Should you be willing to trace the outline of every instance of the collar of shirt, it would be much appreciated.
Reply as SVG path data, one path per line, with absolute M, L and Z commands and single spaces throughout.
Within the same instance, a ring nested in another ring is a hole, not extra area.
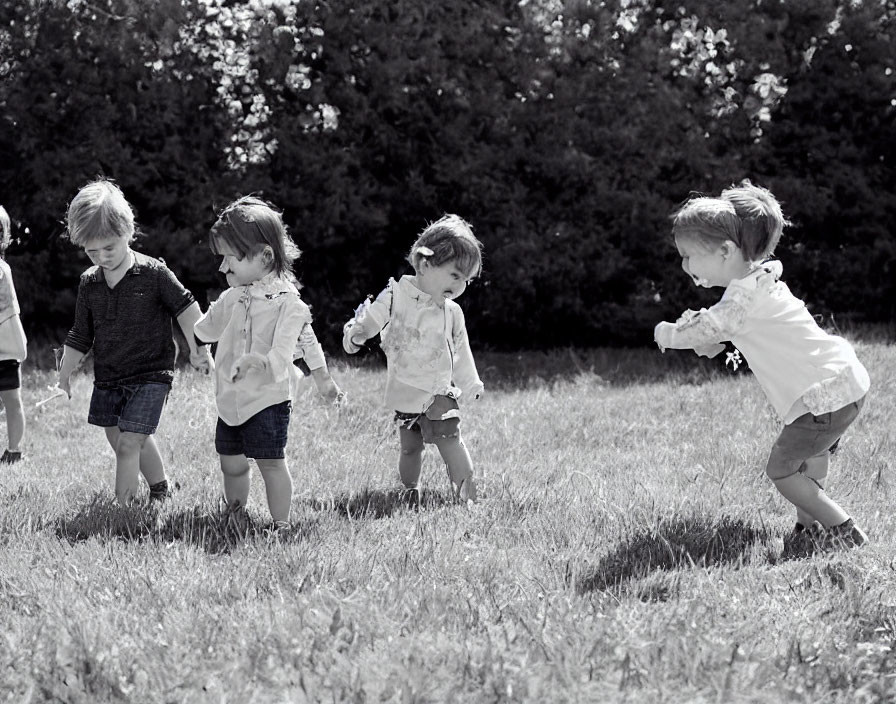
M 400 290 L 403 295 L 411 299 L 416 301 L 419 306 L 423 307 L 429 305 L 436 306 L 432 296 L 418 288 L 414 283 L 410 275 L 403 275 L 397 283 Z
M 123 277 L 142 274 L 156 262 L 165 264 L 164 260 L 160 259 L 155 260 L 151 257 L 142 253 L 130 250 L 131 261 L 130 265 Z M 92 275 L 92 281 L 105 283 L 105 275 L 104 271 L 101 267 L 95 266 Z
M 241 297 L 260 299 L 273 299 L 281 295 L 292 293 L 298 295 L 298 289 L 291 282 L 272 271 L 261 279 L 243 286 L 237 287 L 237 290 L 241 290 Z

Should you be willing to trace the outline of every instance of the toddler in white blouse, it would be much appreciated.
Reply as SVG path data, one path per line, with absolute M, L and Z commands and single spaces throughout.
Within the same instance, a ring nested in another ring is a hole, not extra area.
M 693 349 L 699 354 L 711 357 L 724 349 L 721 341 L 730 341 L 739 349 L 784 425 L 769 455 L 766 471 L 780 493 L 797 508 L 795 533 L 808 534 L 825 547 L 850 547 L 864 544 L 868 537 L 823 489 L 832 448 L 858 414 L 870 385 L 869 375 L 846 340 L 822 331 L 802 301 L 795 297 L 781 279 L 781 262 L 766 260 L 773 252 L 787 222 L 776 199 L 769 191 L 746 182 L 723 191 L 720 198 L 697 197 L 687 201 L 673 216 L 673 232 L 683 268 L 699 287 L 725 287 L 721 300 L 706 310 L 686 311 L 676 323 L 662 322 L 655 327 L 655 340 L 660 348 Z
M 454 300 L 464 292 L 469 281 L 479 275 L 481 268 L 481 244 L 466 221 L 455 215 L 447 215 L 428 226 L 416 240 L 407 258 L 416 274 L 390 280 L 386 288 L 369 304 L 362 304 L 344 328 L 343 345 L 348 354 L 357 352 L 367 339 L 380 334 L 388 365 L 385 404 L 396 413 L 401 449 L 398 472 L 412 502 L 419 501 L 419 485 L 424 443 L 435 444 L 447 466 L 448 474 L 458 498 L 465 501 L 475 500 L 477 493 L 470 456 L 460 434 L 458 400 L 479 399 L 483 389 L 471 352 L 462 310 Z
M 220 460 L 225 499 L 230 511 L 244 511 L 250 492 L 250 458 L 254 459 L 264 479 L 267 502 L 276 530 L 288 527 L 293 487 L 285 455 L 291 408 L 291 397 L 297 373 L 293 363 L 296 343 L 303 329 L 312 322 L 309 307 L 301 300 L 291 268 L 300 252 L 288 234 L 279 212 L 260 199 L 248 195 L 227 206 L 212 227 L 210 239 L 211 252 L 222 257 L 221 269 L 229 286 L 194 325 L 195 338 L 204 343 L 217 343 L 215 358 L 216 402 L 218 415 L 214 441 Z

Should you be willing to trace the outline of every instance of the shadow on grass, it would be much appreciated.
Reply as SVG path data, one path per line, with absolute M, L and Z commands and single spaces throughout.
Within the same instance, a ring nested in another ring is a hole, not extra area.
M 338 495 L 330 499 L 313 499 L 307 502 L 308 506 L 316 511 L 332 511 L 344 517 L 353 519 L 364 518 L 378 519 L 391 516 L 397 512 L 434 509 L 457 504 L 456 500 L 449 490 L 444 491 L 420 490 L 419 494 L 401 489 L 382 490 L 374 489 L 364 489 L 358 492 Z
M 245 511 L 228 511 L 216 504 L 184 508 L 173 507 L 168 504 L 121 507 L 110 497 L 97 494 L 74 515 L 56 519 L 56 535 L 72 544 L 90 539 L 158 542 L 163 543 L 182 542 L 202 549 L 210 554 L 228 553 L 243 543 L 254 539 L 280 543 L 303 540 L 314 530 L 314 523 L 306 523 L 275 529 L 267 522 L 258 521 Z
M 738 565 L 750 562 L 757 557 L 764 561 L 775 561 L 781 557 L 773 554 L 771 545 L 775 536 L 765 528 L 759 528 L 725 517 L 715 520 L 705 517 L 690 517 L 662 521 L 651 533 L 634 536 L 602 558 L 595 568 L 582 577 L 577 587 L 580 592 L 599 591 L 620 591 L 627 594 L 633 593 L 644 601 L 666 601 L 676 590 L 677 576 L 670 574 L 682 568 Z

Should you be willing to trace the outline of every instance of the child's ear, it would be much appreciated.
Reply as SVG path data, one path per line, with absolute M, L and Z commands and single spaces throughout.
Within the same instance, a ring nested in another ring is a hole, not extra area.
M 262 252 L 263 260 L 268 263 L 272 263 L 274 260 L 274 254 L 272 248 L 268 245 L 266 245 Z

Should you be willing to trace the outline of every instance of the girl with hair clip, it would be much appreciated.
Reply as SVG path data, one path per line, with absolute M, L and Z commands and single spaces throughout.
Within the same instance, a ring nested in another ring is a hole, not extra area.
M 310 308 L 301 300 L 291 266 L 301 253 L 288 234 L 280 213 L 267 203 L 249 195 L 234 202 L 224 209 L 210 231 L 211 252 L 222 257 L 221 272 L 226 275 L 228 287 L 194 326 L 196 338 L 205 343 L 217 343 L 215 358 L 216 401 L 218 414 L 215 441 L 223 477 L 224 495 L 229 511 L 244 511 L 250 491 L 250 458 L 255 460 L 264 480 L 268 505 L 276 530 L 287 527 L 291 508 L 292 482 L 285 456 L 291 408 L 291 394 L 296 373 L 293 363 L 294 351 L 302 329 L 311 322 Z
M 691 349 L 712 357 L 724 348 L 721 341 L 731 341 L 741 353 L 784 425 L 767 460 L 766 472 L 780 493 L 796 507 L 796 525 L 791 538 L 798 543 L 808 535 L 811 547 L 842 548 L 861 546 L 868 538 L 848 514 L 824 489 L 831 451 L 859 413 L 870 385 L 869 375 L 847 340 L 824 332 L 804 305 L 781 280 L 782 264 L 768 260 L 788 223 L 778 202 L 769 191 L 745 181 L 723 191 L 720 198 L 697 197 L 688 201 L 673 214 L 673 232 L 684 270 L 698 286 L 726 288 L 720 301 L 706 310 L 686 312 L 676 323 L 662 322 L 655 327 L 655 340 L 660 348 Z
M 461 437 L 458 399 L 478 399 L 483 391 L 470 348 L 462 310 L 455 300 L 465 291 L 467 284 L 481 272 L 481 244 L 466 221 L 455 215 L 447 215 L 426 227 L 413 245 L 407 258 L 416 273 L 390 280 L 388 286 L 370 303 L 362 304 L 344 328 L 343 347 L 350 354 L 356 353 L 368 338 L 381 334 L 388 369 L 384 403 L 394 411 L 400 439 L 399 473 L 412 505 L 419 504 L 419 483 L 425 442 L 435 444 L 444 460 L 456 496 L 463 501 L 474 501 L 477 494 L 470 455 Z

